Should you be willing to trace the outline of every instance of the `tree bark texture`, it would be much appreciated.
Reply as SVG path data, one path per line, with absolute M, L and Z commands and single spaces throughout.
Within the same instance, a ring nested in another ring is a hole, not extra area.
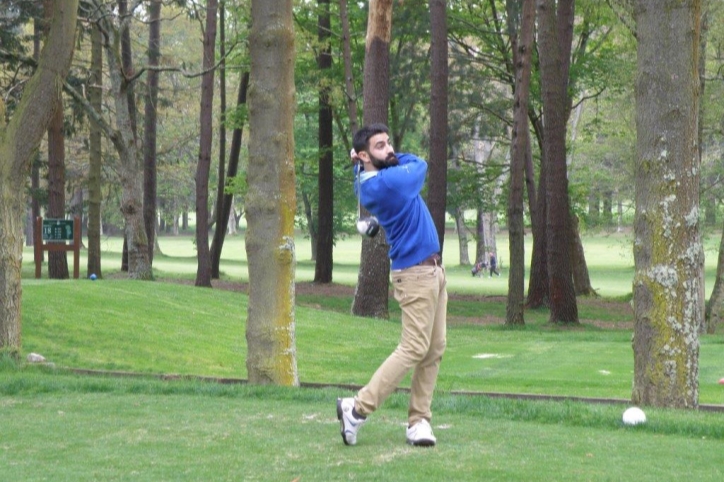
M 364 102 L 364 124 L 368 125 L 375 122 L 387 123 L 389 111 L 389 50 L 392 26 L 392 18 L 393 0 L 370 0 L 367 30 L 363 88 Z M 352 307 L 352 313 L 359 316 L 388 318 L 390 262 L 388 253 L 390 249 L 383 229 L 375 238 L 363 238 L 359 274 Z M 363 208 L 363 215 L 368 215 Z
M 509 254 L 508 298 L 506 308 L 506 325 L 524 325 L 525 281 L 524 216 L 524 193 L 525 165 L 531 151 L 528 118 L 528 105 L 532 64 L 533 35 L 535 24 L 535 0 L 524 0 L 521 7 L 509 10 L 508 14 L 511 19 L 520 18 L 518 31 L 513 30 L 511 37 L 514 62 L 515 82 L 513 112 L 513 123 L 511 145 L 511 160 L 508 208 Z
M 545 194 L 547 189 L 546 159 L 545 152 L 541 152 L 541 164 L 535 208 L 535 214 L 532 213 L 532 225 L 533 241 L 530 272 L 526 304 L 527 308 L 537 309 L 549 306 L 548 275 L 547 248 L 547 224 L 546 220 L 547 206 L 547 198 Z
M 332 106 L 329 99 L 330 91 L 325 79 L 319 87 L 318 153 L 319 157 L 318 176 L 318 193 L 316 243 L 314 248 L 315 270 L 314 283 L 331 283 L 333 274 L 333 248 L 334 240 L 333 236 L 334 204 L 333 131 L 334 127 Z M 330 6 L 329 0 L 318 0 L 320 12 L 318 19 L 318 38 L 320 45 L 317 60 L 317 65 L 324 80 L 332 65 L 331 44 L 331 29 Z
M 441 254 L 444 245 L 445 233 L 447 186 L 448 136 L 448 70 L 447 17 L 445 0 L 429 0 L 429 4 L 431 28 L 431 72 L 430 113 L 430 147 L 427 204 L 436 227 L 440 243 Z
M 698 61 L 701 0 L 639 0 L 634 3 L 637 31 L 636 127 L 637 135 L 635 177 L 634 262 L 633 298 L 634 308 L 634 375 L 632 401 L 637 404 L 692 409 L 698 405 L 698 377 L 699 331 L 704 310 L 701 281 L 704 257 L 700 236 L 699 215 L 699 193 L 700 169 L 697 143 L 699 90 Z
M 293 123 L 295 100 L 294 71 L 295 52 L 292 8 L 293 0 L 252 0 L 252 26 L 249 40 L 251 60 L 251 74 L 249 90 L 250 128 L 248 179 L 248 192 L 246 198 L 247 231 L 245 240 L 249 275 L 249 296 L 246 335 L 248 350 L 246 363 L 250 383 L 260 384 L 298 385 L 295 333 L 295 289 L 294 278 L 295 262 L 294 219 L 296 208 Z
M 467 229 L 464 220 L 464 209 L 457 207 L 455 210 L 454 216 L 459 243 L 458 242 L 459 260 L 459 264 L 462 266 L 467 266 L 471 264 L 469 256 Z
M 26 245 L 33 245 L 35 237 L 34 231 L 36 226 L 35 219 L 41 216 L 40 201 L 40 172 L 41 162 L 39 153 L 36 153 L 33 157 L 31 169 L 31 215 L 28 221 L 29 235 L 26 235 Z M 33 39 L 33 58 L 37 61 L 39 60 L 42 31 L 42 19 L 36 18 L 33 23 L 34 32 Z M 43 250 L 42 262 L 45 262 L 44 252 Z
M 572 213 L 570 215 L 570 228 L 571 232 L 570 243 L 570 251 L 573 282 L 576 296 L 597 296 L 597 294 L 591 285 L 590 278 L 580 234 L 578 217 Z
M 89 141 L 90 149 L 88 188 L 88 228 L 87 275 L 95 274 L 98 278 L 102 278 L 101 248 L 101 213 L 102 193 L 101 189 L 102 175 L 102 131 L 96 123 L 92 122 L 89 125 Z M 96 111 L 100 112 L 102 108 L 103 97 L 102 80 L 102 35 L 98 27 L 94 25 L 91 31 L 91 72 L 90 85 L 88 91 L 89 102 Z
M 225 27 L 226 5 L 224 0 L 219 3 L 219 51 L 221 58 L 219 72 L 219 98 L 220 106 L 219 148 L 216 197 L 214 213 L 214 233 L 209 251 L 211 279 L 220 279 L 220 252 L 218 259 L 214 250 L 218 247 L 218 236 L 226 231 L 227 225 L 224 221 L 223 205 L 225 196 L 224 189 L 226 185 L 226 163 L 227 123 L 226 64 L 226 36 Z
M 547 249 L 550 314 L 549 322 L 554 323 L 579 324 L 569 253 L 570 239 L 570 211 L 566 159 L 566 127 L 568 108 L 567 86 L 571 35 L 567 32 L 573 28 L 573 0 L 537 0 L 538 11 L 541 87 L 544 110 L 544 145 L 546 161 L 547 187 Z
M 47 218 L 65 219 L 65 159 L 64 114 L 62 91 L 59 91 L 57 97 L 54 101 L 58 104 L 54 109 L 48 128 L 47 142 L 48 148 L 48 170 L 47 175 L 48 199 Z M 53 251 L 48 253 L 48 277 L 52 279 L 69 279 L 67 257 L 67 251 Z M 43 0 L 43 8 L 46 28 L 44 28 L 46 35 L 53 15 L 54 5 L 50 0 Z
M 21 348 L 21 272 L 23 241 L 23 218 L 25 210 L 25 191 L 16 187 L 24 185 L 30 173 L 32 157 L 39 145 L 57 105 L 54 101 L 61 90 L 62 82 L 70 67 L 74 45 L 78 0 L 56 3 L 46 44 L 41 52 L 37 70 L 25 85 L 21 101 L 8 123 L 0 122 L 0 300 L 0 349 L 14 356 L 18 356 Z M 4 112 L 4 102 L 0 98 L 0 112 Z
M 58 91 L 58 97 L 53 101 L 58 104 L 54 109 L 48 129 L 48 208 L 46 217 L 54 219 L 65 219 L 65 158 L 64 119 L 62 91 Z M 48 277 L 52 279 L 69 279 L 67 256 L 67 251 L 50 251 L 48 255 Z
M 134 74 L 132 47 L 130 35 L 130 24 L 132 20 L 132 15 L 128 10 L 128 0 L 118 0 L 118 19 L 120 23 L 119 34 L 120 32 L 121 64 L 122 72 L 125 79 L 131 78 Z M 128 83 L 124 87 L 124 93 L 127 100 L 130 125 L 135 141 L 137 141 L 138 130 L 137 129 L 137 114 L 135 88 L 134 83 Z
M 217 24 L 218 4 L 217 0 L 208 0 L 206 7 L 206 21 L 203 44 L 203 73 L 201 86 L 200 125 L 200 140 L 199 155 L 196 173 L 196 226 L 197 272 L 195 286 L 211 287 L 211 266 L 209 246 L 209 224 L 208 189 L 213 135 L 213 108 L 215 49 Z
M 148 241 L 149 262 L 152 266 L 156 238 L 157 186 L 157 124 L 159 77 L 159 72 L 151 68 L 146 72 L 146 91 L 144 125 L 144 155 L 143 170 L 144 174 L 143 207 L 144 224 Z M 162 4 L 162 0 L 151 0 L 148 9 L 148 67 L 154 67 L 159 65 L 160 55 L 160 15 Z

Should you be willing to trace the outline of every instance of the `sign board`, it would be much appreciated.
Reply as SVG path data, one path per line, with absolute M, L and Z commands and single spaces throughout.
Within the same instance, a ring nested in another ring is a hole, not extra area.
M 75 279 L 79 279 L 79 262 L 81 230 L 80 218 L 76 216 L 73 220 L 59 219 L 49 219 L 45 220 L 41 217 L 36 217 L 34 227 L 34 244 L 35 278 L 38 279 L 41 277 L 41 267 L 44 261 L 43 252 L 73 251 L 74 255 L 74 265 L 73 270 Z M 70 240 L 70 244 L 65 243 Z
M 45 241 L 73 241 L 74 237 L 74 220 L 56 219 L 42 219 L 42 239 Z

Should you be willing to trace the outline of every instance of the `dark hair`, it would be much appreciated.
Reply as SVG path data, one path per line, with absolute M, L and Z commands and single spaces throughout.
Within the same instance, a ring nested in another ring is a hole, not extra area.
M 389 129 L 384 123 L 376 123 L 364 126 L 355 133 L 353 140 L 353 147 L 356 152 L 367 151 L 370 138 L 381 133 L 389 134 Z

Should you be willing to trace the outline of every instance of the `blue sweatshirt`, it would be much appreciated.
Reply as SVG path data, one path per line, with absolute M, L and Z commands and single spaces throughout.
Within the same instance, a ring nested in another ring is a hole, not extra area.
M 427 170 L 427 163 L 413 154 L 397 154 L 399 165 L 372 172 L 362 172 L 360 177 L 361 203 L 368 211 L 376 217 L 385 231 L 390 248 L 389 253 L 392 269 L 403 269 L 416 265 L 433 254 L 440 252 L 440 246 L 438 236 L 432 217 L 420 194 L 423 186 Z M 355 192 L 359 188 L 355 182 Z

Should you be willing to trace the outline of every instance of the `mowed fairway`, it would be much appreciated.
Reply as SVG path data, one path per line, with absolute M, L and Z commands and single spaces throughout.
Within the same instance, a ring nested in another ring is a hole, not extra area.
M 434 480 L 476 481 L 483 480 L 637 480 L 648 481 L 677 480 L 718 481 L 723 477 L 721 445 L 724 441 L 722 414 L 648 410 L 649 421 L 645 426 L 625 427 L 620 422 L 621 407 L 578 403 L 526 402 L 439 394 L 434 403 L 434 427 L 439 443 L 435 448 L 413 448 L 404 443 L 405 395 L 393 395 L 361 430 L 357 447 L 343 446 L 334 412 L 334 398 L 345 393 L 337 390 L 234 386 L 195 382 L 116 379 L 4 371 L 0 390 L 4 434 L 0 446 L 0 465 L 5 480 L 44 480 L 75 481 L 98 480 L 202 480 L 303 481 L 380 480 L 403 481 Z
M 628 300 L 633 269 L 625 237 L 603 236 L 585 241 L 592 282 L 606 300 L 580 300 L 581 328 L 567 329 L 546 325 L 547 312 L 526 312 L 526 328 L 510 330 L 503 326 L 507 265 L 504 255 L 501 278 L 472 278 L 468 267 L 455 266 L 457 241 L 449 237 L 445 252 L 451 294 L 447 351 L 441 369 L 434 406 L 433 427 L 440 443 L 433 449 L 412 448 L 403 443 L 407 396 L 396 393 L 360 432 L 358 447 L 343 446 L 333 404 L 336 398 L 354 393 L 344 388 L 278 388 L 204 382 L 182 376 L 225 378 L 235 382 L 246 377 L 245 327 L 247 296 L 241 291 L 193 288 L 192 283 L 133 282 L 118 273 L 120 242 L 109 237 L 103 259 L 105 280 L 55 280 L 32 280 L 32 263 L 23 265 L 23 353 L 42 353 L 55 367 L 20 366 L 6 359 L 0 365 L 0 473 L 8 480 L 652 480 L 723 480 L 724 412 L 710 412 L 646 409 L 648 423 L 631 429 L 620 422 L 625 403 L 593 404 L 569 401 L 527 401 L 487 397 L 481 393 L 520 393 L 624 400 L 630 397 L 633 368 Z M 297 296 L 296 325 L 297 359 L 301 383 L 312 385 L 363 385 L 399 339 L 399 312 L 392 300 L 390 321 L 349 316 L 350 298 L 305 293 Z M 700 403 L 723 405 L 724 336 L 720 333 L 701 337 L 700 370 Z M 154 262 L 157 277 L 192 280 L 196 270 L 192 241 L 187 238 L 161 238 L 162 253 Z M 359 238 L 349 238 L 335 248 L 335 283 L 354 286 L 359 260 Z M 242 238 L 231 238 L 222 265 L 223 279 L 232 283 L 247 281 Z M 297 280 L 310 282 L 314 268 L 301 239 L 298 249 Z M 130 376 L 78 376 L 67 369 L 123 372 Z M 710 255 L 706 275 L 714 275 Z M 161 380 L 154 375 L 181 375 Z

